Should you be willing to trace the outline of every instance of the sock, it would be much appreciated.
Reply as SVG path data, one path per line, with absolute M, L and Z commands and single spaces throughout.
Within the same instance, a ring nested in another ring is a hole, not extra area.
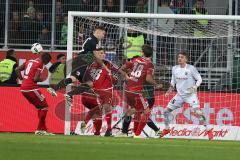
M 124 116 L 124 119 L 122 129 L 122 133 L 128 133 L 129 126 L 131 122 L 132 118 L 131 116 Z
M 141 114 L 140 112 L 136 112 L 134 116 L 134 133 L 136 133 L 140 122 Z
M 55 90 L 56 91 L 67 86 L 67 85 L 72 83 L 72 79 L 70 78 L 66 78 L 62 80 L 57 84 L 51 87 Z
M 141 119 L 139 123 L 138 127 L 135 133 L 136 136 L 139 136 L 140 135 L 148 120 L 150 115 L 150 111 L 149 113 L 144 113 L 141 115 Z
M 102 118 L 97 118 L 95 119 L 94 119 L 93 123 L 95 130 L 94 135 L 100 135 L 100 131 L 102 126 Z
M 108 113 L 106 116 L 107 128 L 107 130 L 111 130 L 112 128 L 111 126 L 112 122 L 111 124 L 112 120 L 112 113 Z
M 90 88 L 91 87 L 87 84 L 80 84 L 78 87 L 71 91 L 67 93 L 71 98 L 73 95 L 77 95 L 89 90 Z
M 164 115 L 164 119 L 165 129 L 169 129 L 169 122 L 170 124 L 169 116 L 170 112 L 167 110 L 165 110 L 163 114 Z
M 159 130 L 159 129 L 151 119 L 149 118 L 148 122 L 147 123 L 148 126 L 156 132 Z
M 207 124 L 206 119 L 201 109 L 197 108 L 195 109 L 194 110 L 194 111 L 197 115 L 201 123 L 205 126 L 207 130 L 209 130 L 209 126 Z
M 46 126 L 46 122 L 45 121 L 48 110 L 47 108 L 43 109 L 39 109 L 38 112 L 39 123 L 38 124 L 37 130 L 42 130 L 46 131 L 47 130 Z

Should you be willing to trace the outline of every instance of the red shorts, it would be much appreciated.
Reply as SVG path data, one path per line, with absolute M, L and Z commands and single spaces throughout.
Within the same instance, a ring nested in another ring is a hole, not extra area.
M 29 102 L 30 103 L 32 104 L 37 108 L 41 107 L 40 108 L 46 107 L 48 106 L 45 98 L 41 92 L 37 89 L 33 89 L 35 90 L 21 90 L 21 91 L 23 95 Z
M 145 97 L 142 95 L 144 94 L 138 93 L 127 91 L 125 91 L 125 95 L 127 104 L 131 107 L 135 108 L 137 110 L 143 110 L 147 108 L 149 106 L 147 101 Z
M 94 108 L 100 104 L 98 101 L 97 96 L 93 94 L 91 94 L 83 93 L 82 96 L 82 103 L 86 108 L 90 109 Z
M 106 89 L 96 90 L 96 89 L 94 90 L 97 95 L 98 95 L 98 99 L 100 104 L 112 104 L 113 94 L 113 88 L 108 88 L 110 89 Z

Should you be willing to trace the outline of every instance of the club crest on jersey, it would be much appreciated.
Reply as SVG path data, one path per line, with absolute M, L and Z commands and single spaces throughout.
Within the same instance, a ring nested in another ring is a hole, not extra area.
M 99 43 L 96 45 L 96 49 L 104 48 L 99 44 Z
M 78 77 L 80 75 L 80 71 L 77 71 L 76 74 Z

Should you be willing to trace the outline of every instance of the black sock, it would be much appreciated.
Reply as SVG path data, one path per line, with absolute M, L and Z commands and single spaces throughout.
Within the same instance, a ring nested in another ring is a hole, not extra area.
M 62 80 L 56 85 L 53 85 L 52 88 L 57 91 L 58 90 L 67 86 L 67 85 L 72 83 L 72 79 L 70 78 L 66 78 Z
M 91 87 L 87 84 L 80 84 L 78 87 L 71 91 L 67 93 L 71 98 L 73 95 L 78 95 L 84 92 L 89 90 Z
M 150 118 L 149 121 L 147 123 L 148 126 L 155 131 L 155 132 L 159 130 L 159 129 Z
M 122 133 L 128 133 L 129 126 L 131 122 L 132 118 L 131 116 L 124 116 L 124 119 L 122 129 Z

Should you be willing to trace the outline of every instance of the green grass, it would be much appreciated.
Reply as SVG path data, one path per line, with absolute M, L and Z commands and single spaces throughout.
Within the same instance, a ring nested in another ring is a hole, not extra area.
M 66 160 L 129 160 L 127 159 L 136 160 L 151 160 L 155 159 L 160 160 L 171 160 L 175 159 L 180 160 L 236 160 L 240 159 L 240 142 L 226 141 L 217 141 L 195 140 L 164 139 L 143 139 L 121 138 L 111 138 L 87 136 L 65 136 L 61 135 L 53 136 L 36 136 L 32 134 L 18 134 L 2 133 L 0 136 L 0 159 L 3 160 Z

